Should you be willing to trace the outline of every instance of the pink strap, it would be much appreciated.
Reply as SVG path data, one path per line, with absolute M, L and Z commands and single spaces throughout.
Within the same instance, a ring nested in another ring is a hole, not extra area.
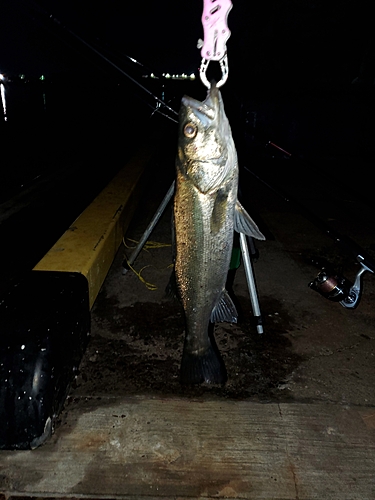
M 227 24 L 227 18 L 232 6 L 231 0 L 204 0 L 204 5 L 202 17 L 202 22 L 204 33 L 204 40 L 201 52 L 202 59 L 218 61 L 224 57 L 226 53 L 226 42 L 231 34 Z

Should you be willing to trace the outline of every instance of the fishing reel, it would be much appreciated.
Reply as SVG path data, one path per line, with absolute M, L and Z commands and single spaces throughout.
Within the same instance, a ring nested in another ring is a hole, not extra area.
M 332 272 L 327 269 L 323 268 L 313 281 L 309 282 L 309 287 L 316 291 L 329 300 L 338 302 L 345 308 L 353 309 L 357 307 L 362 293 L 362 276 L 365 271 L 373 272 L 374 271 L 364 264 L 364 259 L 361 255 L 357 255 L 356 259 L 359 263 L 361 267 L 356 276 L 354 284 L 342 275 Z

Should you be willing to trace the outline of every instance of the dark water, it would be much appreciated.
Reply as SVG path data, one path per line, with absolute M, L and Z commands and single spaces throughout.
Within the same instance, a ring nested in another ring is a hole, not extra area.
M 154 128 L 165 128 L 169 138 L 176 133 L 175 125 L 165 117 L 153 114 L 156 102 L 153 96 L 162 97 L 171 108 L 178 111 L 182 95 L 187 94 L 203 100 L 207 91 L 199 80 L 192 82 L 138 79 L 148 92 L 126 79 L 105 78 L 102 74 L 86 73 L 82 75 L 64 75 L 44 80 L 22 81 L 18 79 L 6 82 L 7 121 L 0 120 L 1 165 L 0 170 L 0 236 L 3 243 L 0 251 L 3 263 L 1 276 L 8 276 L 11 268 L 19 270 L 36 263 L 70 224 L 123 165 L 135 149 Z M 261 175 L 275 170 L 274 158 L 286 173 L 308 169 L 310 175 L 321 177 L 323 188 L 355 191 L 356 195 L 371 202 L 373 190 L 369 177 L 374 159 L 372 140 L 375 131 L 372 119 L 375 99 L 373 89 L 350 86 L 320 89 L 274 88 L 270 85 L 261 87 L 238 85 L 230 79 L 222 90 L 226 111 L 230 121 L 239 155 L 240 166 L 247 165 Z M 291 153 L 300 163 L 291 165 L 283 154 L 266 146 L 270 140 Z M 166 111 L 175 120 L 177 115 Z
M 7 190 L 31 181 L 42 173 L 55 170 L 68 161 L 81 156 L 97 155 L 99 150 L 108 155 L 119 154 L 141 134 L 142 124 L 147 121 L 155 108 L 156 101 L 152 96 L 129 80 L 107 79 L 92 73 L 83 75 L 63 75 L 52 79 L 27 81 L 16 80 L 6 83 L 7 122 L 0 120 L 1 163 L 0 176 L 0 202 L 7 194 Z M 373 141 L 375 124 L 372 119 L 375 106 L 375 93 L 372 88 L 352 85 L 330 88 L 299 90 L 291 86 L 274 88 L 270 85 L 260 87 L 239 85 L 229 80 L 222 91 L 226 109 L 232 127 L 237 148 L 241 151 L 241 144 L 254 156 L 261 154 L 268 141 L 272 141 L 290 152 L 296 157 L 330 163 L 329 167 L 333 174 L 341 175 L 343 161 L 360 161 L 355 170 L 365 173 L 374 158 Z M 170 82 L 138 78 L 139 83 L 157 97 L 163 97 L 170 107 L 178 111 L 182 95 L 186 93 L 200 99 L 205 98 L 206 88 L 199 82 Z
M 122 134 L 126 138 L 144 117 L 143 106 L 138 110 L 134 100 L 127 100 L 119 87 L 113 84 L 105 86 L 100 82 L 90 81 L 78 84 L 67 79 L 62 79 L 58 81 L 9 82 L 6 89 L 7 111 L 7 122 L 1 123 L 2 165 L 0 176 L 0 195 L 3 199 L 8 191 L 26 184 L 33 180 L 36 176 L 55 171 L 63 167 L 68 163 L 80 161 L 91 156 L 107 154 L 111 157 L 111 152 L 117 145 L 117 152 L 127 149 L 127 140 L 121 141 L 121 148 L 117 138 Z
M 347 83 L 334 86 L 299 88 L 290 84 L 283 87 L 273 88 L 270 83 L 261 87 L 254 85 L 240 88 L 230 82 L 223 90 L 223 95 L 239 156 L 239 165 L 247 165 L 259 175 L 270 170 L 271 176 L 274 169 L 293 177 L 295 171 L 304 172 L 310 176 L 321 181 L 322 189 L 328 192 L 344 190 L 375 208 L 373 185 L 370 180 L 375 157 L 373 138 L 375 134 L 375 123 L 372 118 L 375 110 L 375 87 Z M 270 147 L 269 142 L 276 144 L 282 149 Z M 281 149 L 286 150 L 291 156 L 284 154 Z

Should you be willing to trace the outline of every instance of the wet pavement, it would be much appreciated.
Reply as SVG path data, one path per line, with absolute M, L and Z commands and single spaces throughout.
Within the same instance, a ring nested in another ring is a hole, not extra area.
M 375 380 L 374 358 L 375 354 L 374 312 L 375 282 L 369 272 L 364 274 L 364 292 L 357 309 L 350 310 L 327 300 L 309 288 L 308 284 L 320 270 L 314 262 L 324 259 L 332 263 L 353 281 L 359 266 L 351 255 L 346 254 L 322 229 L 313 224 L 300 209 L 300 205 L 288 202 L 251 175 L 243 172 L 241 177 L 244 202 L 251 214 L 268 236 L 267 241 L 256 243 L 260 258 L 253 264 L 264 326 L 264 335 L 257 334 L 252 311 L 243 266 L 237 270 L 233 287 L 240 313 L 237 325 L 225 323 L 215 325 L 214 336 L 226 365 L 228 380 L 224 386 L 181 387 L 179 380 L 179 367 L 183 343 L 184 322 L 180 302 L 166 297 L 165 290 L 171 271 L 171 208 L 170 204 L 150 237 L 152 247 L 143 250 L 134 264 L 134 270 L 122 275 L 122 264 L 125 254 L 130 255 L 132 246 L 141 236 L 173 180 L 173 155 L 157 161 L 141 204 L 92 310 L 92 328 L 91 339 L 66 405 L 72 409 L 85 400 L 113 396 L 141 395 L 163 397 L 244 399 L 265 402 L 310 402 L 370 406 L 375 404 L 374 386 Z M 293 192 L 299 194 L 299 200 L 314 211 L 314 215 L 357 241 L 374 257 L 372 246 L 375 240 L 372 209 L 362 204 L 348 192 L 338 190 L 330 192 L 329 207 L 326 192 L 319 189 L 319 178 L 303 183 L 287 162 L 282 163 L 285 175 L 280 177 L 280 162 L 264 164 L 264 178 L 274 179 L 279 190 L 289 188 L 288 174 L 294 183 Z

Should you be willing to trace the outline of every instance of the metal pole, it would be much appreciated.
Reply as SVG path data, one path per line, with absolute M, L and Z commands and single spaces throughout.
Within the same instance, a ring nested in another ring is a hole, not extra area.
M 160 218 L 173 195 L 175 187 L 175 182 L 174 180 L 162 202 L 158 208 L 154 216 L 143 235 L 138 244 L 127 261 L 125 261 L 125 264 L 132 265 L 135 261 L 140 252 L 147 241 L 150 235 Z M 123 274 L 126 274 L 129 269 L 123 268 Z
M 250 258 L 245 234 L 240 233 L 240 243 L 243 259 L 246 277 L 248 285 L 253 312 L 255 318 L 257 323 L 257 332 L 262 335 L 263 332 L 262 319 L 258 300 L 256 287 L 254 277 L 251 260 Z

